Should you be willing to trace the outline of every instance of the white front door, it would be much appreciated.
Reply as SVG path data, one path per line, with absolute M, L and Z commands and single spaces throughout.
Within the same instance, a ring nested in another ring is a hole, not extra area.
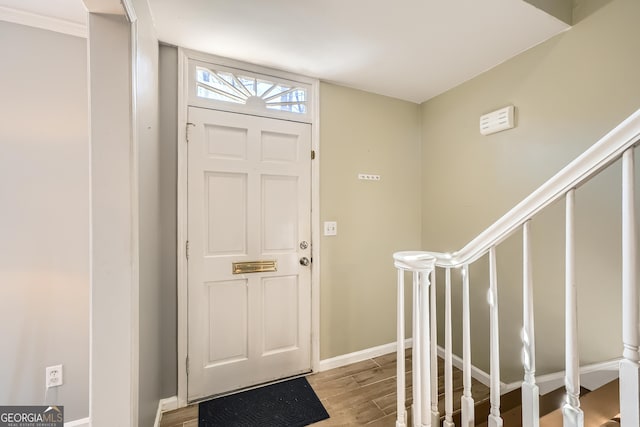
M 311 258 L 310 195 L 311 125 L 275 119 L 190 107 L 188 111 L 189 130 L 188 149 L 188 395 L 189 401 L 305 372 L 311 371 L 311 265 L 301 265 Z

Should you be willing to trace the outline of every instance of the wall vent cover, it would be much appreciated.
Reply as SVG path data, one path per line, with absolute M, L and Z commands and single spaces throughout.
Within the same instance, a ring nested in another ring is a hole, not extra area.
M 514 127 L 514 106 L 511 105 L 481 116 L 480 119 L 480 133 L 483 135 L 488 135 L 512 128 Z

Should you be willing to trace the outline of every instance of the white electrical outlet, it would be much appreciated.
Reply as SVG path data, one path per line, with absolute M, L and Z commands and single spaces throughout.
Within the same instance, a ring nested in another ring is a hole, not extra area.
M 55 366 L 51 366 L 46 368 L 46 388 L 55 387 L 63 385 L 63 365 L 57 365 Z

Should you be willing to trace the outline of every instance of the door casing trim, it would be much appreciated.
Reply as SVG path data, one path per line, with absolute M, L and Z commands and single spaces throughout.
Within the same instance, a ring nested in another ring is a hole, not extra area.
M 311 144 L 315 157 L 311 164 L 311 237 L 312 241 L 311 302 L 311 366 L 314 373 L 320 370 L 320 211 L 319 207 L 320 199 L 319 191 L 320 175 L 320 134 L 319 130 L 320 118 L 319 106 L 320 84 L 319 80 L 282 71 L 178 47 L 178 114 L 177 139 L 178 147 L 177 158 L 178 166 L 177 189 L 177 311 L 178 322 L 177 327 L 178 408 L 188 406 L 187 381 L 188 332 L 188 270 L 186 255 L 187 219 L 187 126 L 189 76 L 188 72 L 189 60 L 197 60 L 301 82 L 311 85 L 312 94 Z

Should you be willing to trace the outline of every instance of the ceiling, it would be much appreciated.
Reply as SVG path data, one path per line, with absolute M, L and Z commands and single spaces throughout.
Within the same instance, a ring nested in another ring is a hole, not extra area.
M 289 71 L 367 91 L 415 102 L 423 102 L 483 72 L 568 28 L 567 24 L 521 0 L 396 0 L 392 2 L 375 0 L 148 0 L 159 39 L 164 42 L 239 60 Z M 78 22 L 86 20 L 82 0 L 0 0 L 0 5 Z

